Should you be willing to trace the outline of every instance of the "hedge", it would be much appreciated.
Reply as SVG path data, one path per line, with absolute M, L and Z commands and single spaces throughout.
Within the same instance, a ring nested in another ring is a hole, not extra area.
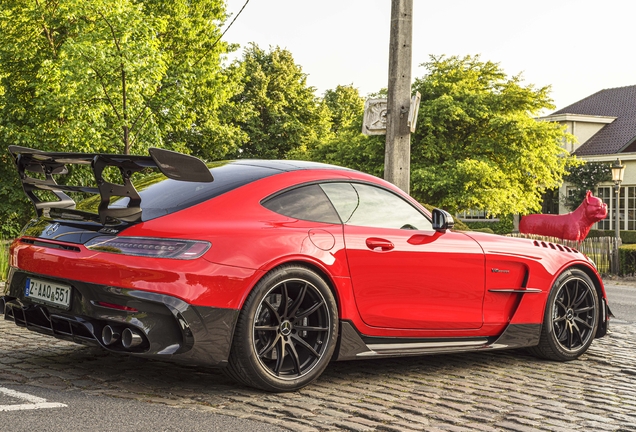
M 493 231 L 494 233 L 503 235 L 511 233 L 513 230 L 514 224 L 512 215 L 501 215 L 498 222 L 464 222 L 471 230 L 480 231 L 486 228 Z
M 472 229 L 472 231 L 492 234 L 496 233 L 490 228 L 486 227 L 487 228 L 478 228 Z
M 636 231 L 620 231 L 620 236 L 623 244 L 636 244 Z M 588 237 L 615 237 L 615 230 L 590 230 Z
M 620 264 L 619 275 L 623 276 L 626 275 L 632 275 L 636 274 L 636 244 L 627 244 L 619 247 L 619 262 Z

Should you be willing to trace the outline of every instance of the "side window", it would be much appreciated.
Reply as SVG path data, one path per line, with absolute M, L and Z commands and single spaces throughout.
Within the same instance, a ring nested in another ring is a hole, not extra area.
M 262 202 L 263 206 L 270 210 L 283 215 L 297 219 L 335 224 L 340 224 L 341 222 L 339 217 L 331 203 L 323 191 L 317 184 L 299 187 L 279 194 Z
M 385 228 L 427 230 L 432 230 L 432 224 L 427 218 L 409 203 L 397 195 L 375 186 L 353 183 L 325 183 L 320 185 L 332 202 L 342 220 L 345 224 L 352 225 Z

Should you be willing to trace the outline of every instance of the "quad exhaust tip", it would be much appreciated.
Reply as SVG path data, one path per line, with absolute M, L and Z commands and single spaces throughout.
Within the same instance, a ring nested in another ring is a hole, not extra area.
M 139 331 L 128 328 L 124 328 L 123 330 L 115 326 L 107 325 L 103 328 L 102 335 L 102 341 L 105 346 L 109 346 L 121 341 L 121 345 L 126 349 L 131 349 L 136 347 L 143 343 L 144 339 Z
M 102 334 L 102 342 L 107 346 L 117 342 L 121 338 L 121 333 L 119 329 L 114 328 L 107 324 L 103 329 Z
M 122 333 L 122 344 L 124 348 L 128 349 L 133 348 L 139 345 L 143 342 L 143 338 L 140 333 L 135 330 L 131 330 L 130 328 L 126 328 Z

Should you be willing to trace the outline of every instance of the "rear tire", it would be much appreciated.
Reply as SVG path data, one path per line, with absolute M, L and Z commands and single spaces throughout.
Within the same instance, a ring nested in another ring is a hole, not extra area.
M 338 315 L 335 299 L 327 283 L 313 271 L 300 265 L 285 265 L 270 271 L 256 286 L 247 299 L 238 319 L 226 374 L 243 384 L 272 392 L 294 391 L 306 386 L 320 376 L 329 362 L 335 349 L 338 332 Z
M 568 361 L 576 359 L 587 351 L 593 340 L 597 330 L 599 318 L 599 301 L 595 286 L 590 277 L 581 270 L 573 269 L 564 272 L 558 277 L 551 290 L 547 301 L 539 345 L 528 350 L 535 356 L 558 361 Z

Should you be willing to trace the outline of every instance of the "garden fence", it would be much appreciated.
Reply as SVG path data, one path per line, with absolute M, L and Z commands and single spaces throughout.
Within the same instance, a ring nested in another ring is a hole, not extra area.
M 617 239 L 614 237 L 593 237 L 587 238 L 581 242 L 566 240 L 550 237 L 517 233 L 509 234 L 510 237 L 524 238 L 548 242 L 557 243 L 575 249 L 591 258 L 595 263 L 599 273 L 603 275 L 608 274 L 618 274 L 618 258 L 615 252 L 617 249 Z

